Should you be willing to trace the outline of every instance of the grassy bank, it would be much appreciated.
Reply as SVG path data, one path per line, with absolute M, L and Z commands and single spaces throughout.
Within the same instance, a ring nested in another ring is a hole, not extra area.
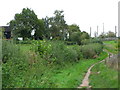
M 115 66 L 111 66 L 111 67 L 110 69 L 109 63 L 115 62 L 114 60 L 116 60 L 115 58 L 112 58 L 108 60 L 106 64 L 103 62 L 104 63 L 100 63 L 96 65 L 92 68 L 92 74 L 90 76 L 90 85 L 94 88 L 118 88 L 118 71 L 112 68 Z M 118 42 L 114 41 L 104 41 L 105 46 L 104 48 L 109 52 L 114 54 L 118 54 Z M 111 59 L 115 59 L 113 60 Z M 98 72 L 100 73 L 97 73 Z
M 92 73 L 94 74 L 91 74 L 90 79 L 90 85 L 94 88 L 118 88 L 118 71 L 116 71 L 113 69 L 107 68 L 109 67 L 105 65 L 104 62 L 102 63 L 100 63 L 94 66 L 92 70 Z M 97 72 L 100 72 L 98 75 Z
M 82 80 L 84 77 L 85 73 L 86 73 L 88 68 L 93 64 L 101 60 L 102 60 L 107 57 L 107 55 L 104 51 L 103 53 L 101 53 L 99 57 L 95 59 L 82 60 L 75 64 L 71 65 L 69 65 L 62 70 L 61 69 L 60 73 L 56 74 L 50 78 L 54 81 L 55 81 L 55 87 L 57 87 L 60 88 L 58 87 L 65 88 L 75 88 L 79 86 L 80 84 L 81 82 L 82 84 Z
M 101 60 L 102 60 L 107 57 L 107 53 L 106 52 L 102 52 L 96 59 L 82 59 L 76 63 L 77 62 L 67 62 L 64 67 L 59 65 L 53 64 L 47 64 L 47 66 L 43 65 L 42 66 L 40 63 L 46 62 L 45 61 L 40 58 L 39 57 L 39 61 L 41 59 L 41 61 L 37 62 L 39 63 L 34 65 L 36 65 L 36 66 L 31 68 L 31 69 L 27 70 L 29 71 L 27 72 L 25 77 L 27 77 L 27 81 L 25 87 L 29 87 L 34 88 L 34 87 L 41 88 L 49 88 L 47 87 L 52 88 L 76 88 L 81 83 L 83 78 L 84 78 L 85 73 L 86 73 L 88 68 L 93 64 Z M 25 51 L 30 51 L 30 46 L 32 45 L 23 45 L 22 44 L 21 49 L 24 53 L 28 53 Z M 32 79 L 32 80 L 30 79 L 31 77 Z M 40 74 L 43 73 L 42 75 Z M 71 45 L 70 47 L 72 47 Z M 39 64 L 40 64 L 39 66 L 38 64 Z M 32 75 L 29 75 L 30 74 Z M 34 76 L 36 77 L 33 77 Z
M 102 47 L 98 44 L 96 44 L 86 45 L 82 47 L 78 45 L 69 46 L 65 44 L 62 42 L 54 41 L 56 42 L 46 41 L 36 41 L 32 44 L 13 44 L 9 42 L 5 42 L 3 43 L 5 47 L 2 49 L 5 49 L 4 56 L 3 60 L 5 61 L 3 64 L 3 75 L 2 80 L 3 78 L 3 87 L 6 88 L 16 88 L 20 87 L 31 88 L 76 88 L 81 83 L 84 76 L 87 71 L 87 70 L 92 64 L 104 59 L 105 58 L 107 57 L 107 53 L 101 51 L 101 49 Z M 96 55 L 97 53 L 97 58 L 93 59 L 92 59 L 94 55 Z M 92 46 L 95 45 L 96 47 L 96 48 L 90 48 L 88 47 Z M 90 53 L 90 51 L 92 51 L 95 53 Z M 100 46 L 101 47 L 98 47 L 96 46 Z M 100 52 L 102 53 L 100 54 L 99 54 Z M 87 58 L 89 59 L 84 59 Z
M 25 79 L 27 77 L 28 78 L 25 87 L 33 88 L 37 87 L 38 88 L 74 88 L 78 87 L 84 77 L 85 73 L 86 73 L 88 68 L 93 64 L 101 60 L 102 60 L 107 57 L 107 53 L 103 52 L 102 52 L 98 58 L 94 59 L 88 59 L 82 60 L 77 63 L 68 63 L 63 67 L 58 66 L 60 65 L 56 66 L 58 65 L 47 65 L 46 67 L 44 66 L 38 66 L 34 67 L 28 71 L 26 76 L 25 75 Z M 41 67 L 44 71 L 41 71 L 40 68 Z M 43 73 L 42 77 L 41 74 L 41 73 Z

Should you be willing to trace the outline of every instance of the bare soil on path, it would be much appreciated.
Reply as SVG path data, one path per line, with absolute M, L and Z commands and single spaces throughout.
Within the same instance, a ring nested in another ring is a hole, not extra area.
M 106 61 L 104 60 L 101 61 L 96 63 L 91 66 L 90 67 L 85 75 L 84 79 L 83 79 L 82 84 L 79 84 L 81 85 L 77 88 L 81 88 L 85 87 L 90 88 L 92 86 L 89 86 L 89 77 L 91 73 L 91 70 L 96 64 Z M 98 73 L 99 73 L 99 72 L 98 71 Z
M 109 53 L 107 52 L 109 56 L 105 59 L 96 63 L 89 67 L 89 69 L 88 69 L 86 74 L 85 75 L 84 80 L 83 78 L 82 84 L 81 84 L 76 88 L 83 88 L 84 87 L 91 88 L 91 86 L 89 84 L 89 77 L 91 73 L 91 69 L 97 64 L 101 63 L 107 60 L 109 60 L 110 57 L 111 59 L 114 55 L 111 53 Z M 98 74 L 100 73 L 98 72 L 97 72 Z

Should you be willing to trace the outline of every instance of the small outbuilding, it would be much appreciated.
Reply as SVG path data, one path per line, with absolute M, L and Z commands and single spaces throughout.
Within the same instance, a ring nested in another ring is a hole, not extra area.
M 11 37 L 11 33 L 10 26 L 2 26 L 3 29 L 4 27 L 4 35 L 6 39 L 10 39 Z

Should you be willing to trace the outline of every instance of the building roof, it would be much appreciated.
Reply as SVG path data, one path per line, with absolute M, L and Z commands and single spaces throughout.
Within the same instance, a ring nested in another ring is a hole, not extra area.
M 0 27 L 5 28 L 5 32 L 10 32 L 11 30 L 10 31 L 10 26 L 2 26 Z

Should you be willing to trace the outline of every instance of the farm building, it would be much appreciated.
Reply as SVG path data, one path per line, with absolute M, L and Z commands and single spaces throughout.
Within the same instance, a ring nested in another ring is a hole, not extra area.
M 2 26 L 3 29 L 4 27 L 4 36 L 6 39 L 10 39 L 11 37 L 11 33 L 10 26 Z

